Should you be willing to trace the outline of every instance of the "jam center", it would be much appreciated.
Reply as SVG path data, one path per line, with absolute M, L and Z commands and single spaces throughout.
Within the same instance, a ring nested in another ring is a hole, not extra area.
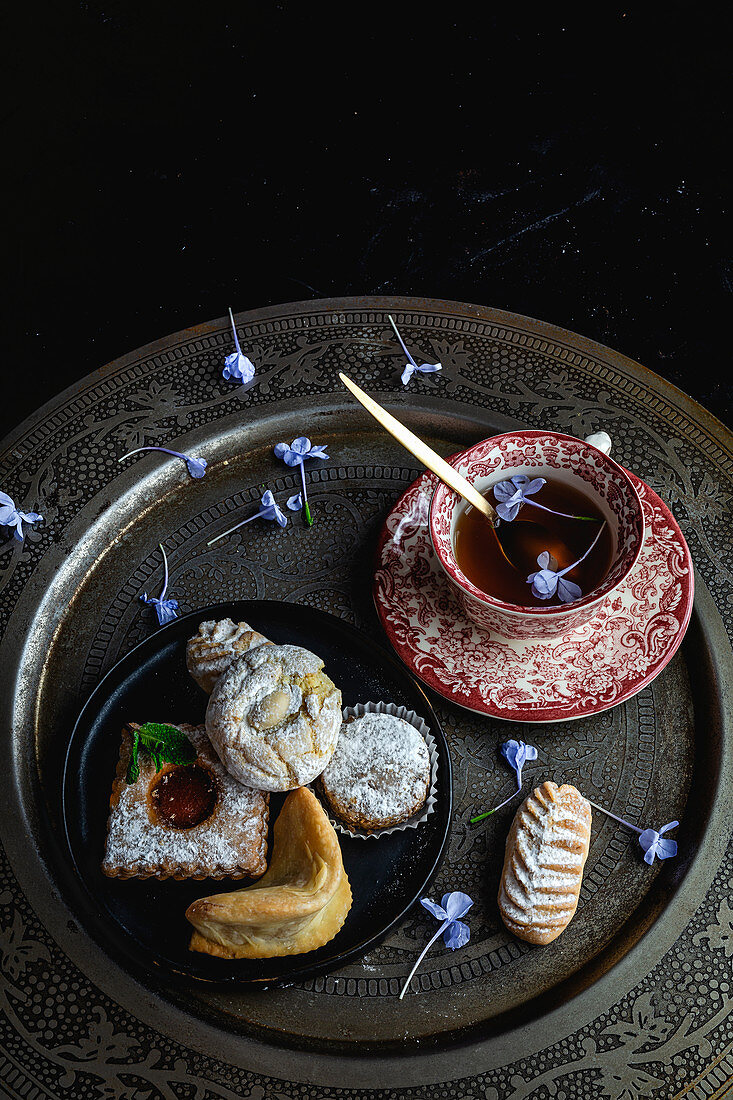
M 214 777 L 205 769 L 197 764 L 185 766 L 175 766 L 163 773 L 154 785 L 151 791 L 152 804 L 160 823 L 178 829 L 189 829 L 200 824 L 210 816 L 216 803 L 217 792 Z

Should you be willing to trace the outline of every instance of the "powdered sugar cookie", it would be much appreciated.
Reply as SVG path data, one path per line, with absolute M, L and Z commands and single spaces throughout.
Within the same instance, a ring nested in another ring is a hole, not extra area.
M 217 680 L 234 658 L 264 644 L 269 644 L 268 639 L 244 622 L 236 624 L 229 618 L 223 620 L 202 622 L 196 635 L 189 639 L 186 649 L 186 665 L 190 674 L 203 690 L 210 694 Z

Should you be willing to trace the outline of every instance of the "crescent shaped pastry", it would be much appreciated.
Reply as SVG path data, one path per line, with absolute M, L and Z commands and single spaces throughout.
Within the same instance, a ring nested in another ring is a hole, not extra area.
M 525 942 L 543 945 L 553 941 L 565 930 L 576 910 L 590 841 L 591 806 L 575 787 L 546 782 L 532 792 L 517 811 L 507 839 L 504 864 L 498 897 L 499 910 L 507 929 Z
M 264 644 L 270 644 L 267 639 L 245 622 L 235 623 L 229 618 L 217 621 L 206 621 L 201 623 L 197 634 L 188 640 L 186 651 L 186 662 L 188 671 L 200 687 L 210 695 L 218 679 L 236 657 Z
M 341 928 L 351 907 L 352 896 L 337 837 L 316 797 L 309 789 L 300 787 L 289 794 L 275 823 L 272 857 L 267 873 L 254 885 L 240 890 L 208 897 L 192 902 L 185 914 L 195 929 L 189 949 L 225 958 L 265 958 L 309 952 L 329 942 Z

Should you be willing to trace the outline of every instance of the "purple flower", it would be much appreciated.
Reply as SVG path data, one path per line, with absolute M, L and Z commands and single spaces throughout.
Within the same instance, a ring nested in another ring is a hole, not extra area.
M 172 599 L 165 599 L 169 579 L 167 558 L 162 544 L 159 544 L 164 564 L 164 584 L 159 598 L 149 597 L 146 591 L 139 599 L 146 604 L 153 606 L 158 619 L 159 625 L 164 625 L 176 618 L 179 606 L 177 601 Z
M 574 582 L 565 579 L 565 575 L 578 566 L 585 559 L 595 546 L 607 521 L 604 520 L 599 529 L 593 541 L 582 557 L 562 570 L 557 570 L 557 562 L 546 550 L 537 557 L 537 563 L 540 567 L 539 571 L 530 574 L 527 578 L 527 583 L 532 584 L 532 593 L 538 598 L 544 600 L 551 599 L 556 593 L 561 603 L 569 603 L 581 598 L 583 594 L 581 588 Z
M 501 754 L 515 773 L 517 784 L 517 790 L 500 804 L 490 810 L 470 819 L 470 823 L 476 823 L 492 815 L 515 798 L 522 788 L 522 770 L 525 762 L 537 759 L 537 748 L 524 742 L 510 739 L 500 745 L 499 750 Z
M 644 860 L 647 864 L 652 864 L 656 855 L 662 860 L 676 856 L 678 848 L 677 841 L 662 839 L 663 834 L 679 825 L 679 821 L 673 821 L 661 827 L 658 832 L 648 828 L 639 834 L 639 843 L 645 853 Z
M 42 515 L 34 512 L 27 513 L 18 510 L 12 498 L 4 492 L 0 490 L 0 525 L 13 528 L 13 538 L 23 541 L 24 537 L 23 523 L 30 524 L 35 524 L 43 519 Z
M 515 771 L 518 789 L 522 787 L 522 770 L 525 762 L 536 760 L 538 755 L 537 748 L 524 742 L 510 739 L 500 745 L 500 752 L 511 768 Z
M 244 525 L 258 518 L 274 521 L 281 527 L 285 527 L 287 523 L 287 518 L 277 504 L 271 491 L 266 489 L 261 498 L 260 508 L 257 512 L 227 530 L 208 542 L 207 547 L 211 545 L 230 534 Z
M 122 456 L 117 462 L 121 462 L 135 454 L 145 451 L 158 451 L 184 460 L 191 476 L 198 479 L 204 476 L 207 468 L 207 464 L 206 460 L 192 456 L 163 447 L 157 446 L 145 446 L 136 449 Z
M 303 508 L 307 526 L 312 526 L 313 522 L 308 502 L 304 466 L 304 460 L 316 458 L 324 460 L 330 459 L 325 446 L 319 445 L 313 445 L 308 437 L 297 437 L 290 445 L 280 442 L 274 448 L 275 457 L 282 460 L 290 467 L 299 467 L 302 481 L 302 497 L 300 506 Z M 289 499 L 296 500 L 296 496 Z M 289 500 L 288 506 L 292 507 Z
M 413 357 L 407 348 L 402 338 L 392 317 L 388 314 L 388 318 L 403 350 L 408 360 L 402 373 L 401 378 L 402 385 L 406 385 L 415 372 L 424 373 L 432 373 L 441 370 L 443 366 L 439 363 L 433 364 L 426 363 L 418 364 Z
M 293 511 L 298 511 L 302 509 L 303 505 L 303 499 L 302 492 L 293 495 L 286 501 L 287 508 Z
M 651 866 L 656 855 L 661 859 L 671 858 L 677 855 L 678 846 L 676 841 L 663 839 L 663 834 L 678 826 L 679 822 L 675 820 L 662 826 L 658 832 L 650 828 L 644 830 L 587 799 L 590 805 L 622 825 L 630 829 L 638 834 L 639 843 L 645 854 L 644 861 Z
M 542 478 L 530 479 L 526 474 L 519 474 L 496 483 L 493 487 L 494 496 L 498 502 L 496 510 L 501 520 L 505 522 L 513 522 L 523 504 L 527 504 L 563 518 L 598 522 L 597 517 L 585 516 L 578 516 L 557 511 L 528 498 L 538 492 L 546 483 L 546 479 Z
M 529 495 L 537 493 L 546 483 L 546 479 L 542 478 L 531 479 L 526 475 L 520 474 L 496 483 L 493 487 L 494 496 L 497 503 L 496 511 L 502 521 L 511 522 L 515 519 L 523 503 L 535 503 L 527 499 Z
M 440 906 L 427 897 L 420 900 L 425 909 L 442 922 L 419 956 L 402 988 L 399 999 L 403 998 L 414 974 L 429 949 L 442 933 L 445 945 L 452 951 L 464 946 L 470 941 L 470 927 L 459 919 L 465 915 L 473 904 L 472 899 L 466 894 L 459 891 L 443 894 Z
M 231 308 L 229 308 L 230 319 L 236 350 L 225 358 L 225 363 L 222 374 L 225 379 L 246 383 L 250 382 L 254 377 L 255 371 L 252 361 L 242 353 Z

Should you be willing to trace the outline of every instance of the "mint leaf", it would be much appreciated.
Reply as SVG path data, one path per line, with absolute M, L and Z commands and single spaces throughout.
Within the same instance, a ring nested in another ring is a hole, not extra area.
M 135 783 L 139 777 L 140 771 L 138 759 L 139 735 L 137 731 L 134 732 L 132 747 L 126 775 L 126 783 L 130 785 Z
M 194 763 L 197 757 L 196 750 L 187 736 L 175 727 L 168 725 L 156 723 L 146 723 L 139 728 L 140 743 L 151 753 L 156 766 L 156 771 L 160 769 L 162 762 L 167 762 L 177 765 L 188 765 Z

